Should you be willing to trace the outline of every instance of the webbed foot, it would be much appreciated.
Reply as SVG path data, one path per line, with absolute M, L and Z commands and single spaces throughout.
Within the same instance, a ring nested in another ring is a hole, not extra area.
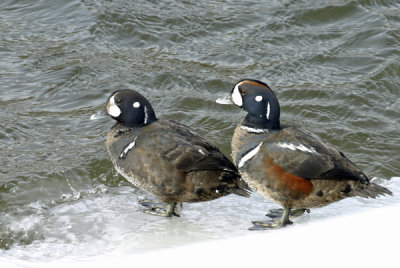
M 310 209 L 292 209 L 289 214 L 289 219 L 293 219 L 300 216 L 304 214 L 305 212 L 310 213 Z M 272 209 L 265 215 L 268 217 L 273 218 L 271 219 L 281 218 L 284 210 L 281 208 L 277 209 Z
M 292 214 L 290 208 L 285 208 L 281 210 L 283 212 L 281 213 L 282 214 L 276 213 L 281 211 L 277 210 L 274 210 L 273 213 L 274 213 L 272 219 L 268 221 L 253 221 L 253 226 L 248 229 L 251 230 L 257 230 L 276 229 L 281 228 L 293 223 L 289 220 L 289 216 Z M 296 215 L 298 210 L 294 210 L 294 215 Z M 280 214 L 282 216 L 278 219 Z M 303 212 L 301 213 L 304 213 L 304 209 Z
M 177 211 L 177 203 L 174 202 L 170 204 L 163 203 L 150 200 L 142 200 L 138 203 L 150 209 L 144 211 L 145 213 L 158 216 L 169 217 L 173 216 L 180 217 L 180 216 Z
M 253 226 L 248 229 L 253 231 L 256 230 L 257 230 L 278 229 L 284 227 L 287 225 L 292 224 L 292 223 L 290 220 L 283 224 L 280 220 L 277 219 L 266 221 L 252 221 Z

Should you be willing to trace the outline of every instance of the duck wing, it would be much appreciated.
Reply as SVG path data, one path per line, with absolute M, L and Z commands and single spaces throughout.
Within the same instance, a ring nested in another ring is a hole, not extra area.
M 233 164 L 218 148 L 209 141 L 197 133 L 191 128 L 179 123 L 172 121 L 166 121 L 170 124 L 164 124 L 166 127 L 165 131 L 175 133 L 174 137 L 168 149 L 162 152 L 162 157 L 166 160 L 171 162 L 176 168 L 188 172 L 198 170 L 222 170 L 232 172 L 238 174 L 237 168 Z
M 368 184 L 369 180 L 365 174 L 341 152 L 334 147 L 325 143 L 315 135 L 305 130 L 295 127 L 288 127 L 283 129 L 276 134 L 265 140 L 261 146 L 260 150 L 265 156 L 270 158 L 277 165 L 287 172 L 303 178 L 312 179 L 353 180 Z

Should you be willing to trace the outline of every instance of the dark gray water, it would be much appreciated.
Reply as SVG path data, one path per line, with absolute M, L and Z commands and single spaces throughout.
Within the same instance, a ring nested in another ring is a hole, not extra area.
M 184 205 L 181 218 L 163 219 L 142 213 L 137 201 L 147 195 L 133 187 L 114 172 L 105 147 L 105 135 L 113 123 L 108 120 L 94 122 L 89 120 L 90 115 L 98 110 L 112 91 L 124 88 L 136 89 L 149 98 L 159 117 L 180 120 L 214 141 L 228 156 L 233 129 L 244 115 L 238 108 L 217 105 L 214 99 L 227 95 L 236 81 L 242 78 L 253 78 L 265 81 L 274 89 L 281 103 L 283 122 L 302 126 L 340 148 L 372 178 L 391 189 L 396 195 L 375 200 L 352 198 L 313 212 L 299 219 L 298 224 L 399 202 L 400 145 L 400 5 L 398 1 L 352 1 L 348 0 L 306 1 L 195 1 L 63 0 L 21 1 L 2 0 L 0 7 L 0 258 L 5 261 L 17 258 L 45 260 L 67 256 L 89 256 L 107 253 L 122 248 L 131 253 L 247 234 L 250 220 L 261 218 L 270 207 L 277 207 L 255 194 L 249 199 L 231 196 L 210 202 Z

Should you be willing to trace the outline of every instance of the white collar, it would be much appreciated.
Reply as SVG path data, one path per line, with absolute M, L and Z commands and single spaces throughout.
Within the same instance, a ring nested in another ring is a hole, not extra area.
M 270 131 L 267 129 L 263 129 L 253 128 L 245 126 L 242 125 L 241 128 L 249 132 L 254 133 L 262 133 Z

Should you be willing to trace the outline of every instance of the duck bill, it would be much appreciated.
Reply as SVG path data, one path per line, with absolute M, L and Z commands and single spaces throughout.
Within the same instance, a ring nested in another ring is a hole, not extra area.
M 94 114 L 90 116 L 90 120 L 95 120 L 103 118 L 109 117 L 109 116 L 105 108 L 104 108 L 100 110 Z
M 229 96 L 222 98 L 218 98 L 216 101 L 216 103 L 225 105 L 229 104 L 233 104 L 233 103 L 230 96 Z

